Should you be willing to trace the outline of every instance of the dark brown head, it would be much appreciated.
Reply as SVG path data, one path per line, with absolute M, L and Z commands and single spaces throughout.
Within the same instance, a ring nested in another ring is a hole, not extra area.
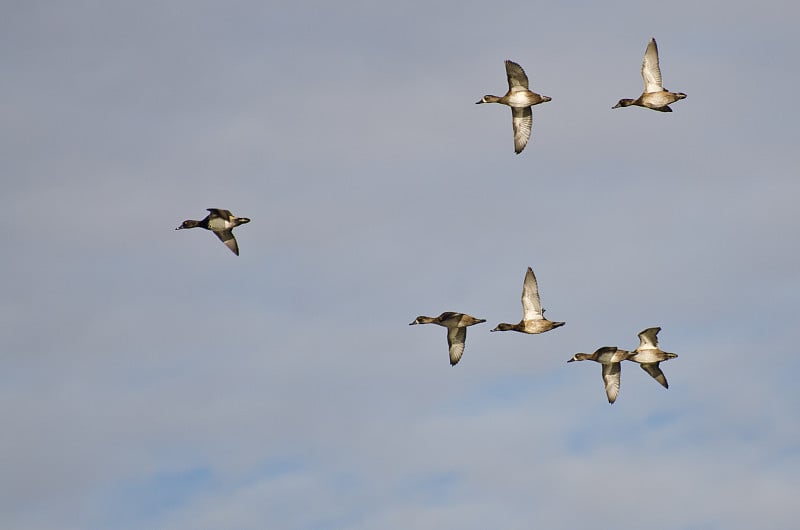
M 177 227 L 176 230 L 192 228 L 200 226 L 200 221 L 192 220 L 186 220 L 180 225 L 182 226 Z
M 484 95 L 482 99 L 476 102 L 476 104 L 489 103 L 494 103 L 498 102 L 501 98 L 497 96 L 491 95 Z
M 493 331 L 507 331 L 516 329 L 514 324 L 504 323 L 500 323 L 493 329 L 489 331 L 495 332 Z
M 613 107 L 611 108 L 613 109 L 621 107 L 625 107 L 633 105 L 633 104 L 635 100 L 631 99 L 620 99 L 617 104 Z

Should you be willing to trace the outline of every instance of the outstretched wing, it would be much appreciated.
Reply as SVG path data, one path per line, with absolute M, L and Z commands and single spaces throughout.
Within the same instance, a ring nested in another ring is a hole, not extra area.
M 206 208 L 210 213 L 221 218 L 225 220 L 229 220 L 233 217 L 231 211 L 224 209 L 210 208 Z
M 465 347 L 466 333 L 466 327 L 449 327 L 447 336 L 449 349 L 450 364 L 453 366 L 457 364 L 461 358 Z
M 521 66 L 514 62 L 506 59 L 505 64 L 510 92 L 515 92 L 521 90 L 527 90 L 529 86 L 528 78 Z
M 215 231 L 213 232 L 235 255 L 239 256 L 239 250 L 237 242 L 231 230 L 225 230 L 221 231 Z
M 652 38 L 647 47 L 644 56 L 642 66 L 642 75 L 644 83 L 644 93 L 663 91 L 662 79 L 659 64 L 658 51 L 656 41 Z
M 654 327 L 652 328 L 648 328 L 640 332 L 638 335 L 640 342 L 639 346 L 636 350 L 653 349 L 658 349 L 658 344 L 657 335 L 661 328 L 659 327 Z
M 523 309 L 523 320 L 536 320 L 543 319 L 543 312 L 541 306 L 537 280 L 531 267 L 529 267 L 524 280 L 521 300 Z
M 530 106 L 521 108 L 517 107 L 511 107 L 512 115 L 512 121 L 514 133 L 514 143 L 515 153 L 518 154 L 524 149 L 528 142 L 531 134 L 532 126 L 532 111 Z
M 659 363 L 640 363 L 641 368 L 662 385 L 663 387 L 668 388 L 668 383 L 662 371 L 659 366 Z
M 602 364 L 602 374 L 609 403 L 614 403 L 618 394 L 620 386 L 621 364 L 617 362 L 618 363 Z

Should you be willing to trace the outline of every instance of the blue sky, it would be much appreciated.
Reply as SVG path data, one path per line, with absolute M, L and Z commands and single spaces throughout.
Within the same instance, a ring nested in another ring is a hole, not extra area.
M 442 529 L 529 528 L 706 529 L 793 528 L 800 485 L 800 403 L 792 380 L 799 367 L 792 332 L 800 295 L 797 206 L 799 193 L 796 109 L 790 91 L 798 82 L 795 2 L 697 2 L 649 3 L 521 2 L 500 10 L 481 2 L 241 2 L 29 2 L 6 5 L 0 25 L 2 171 L 6 207 L 0 305 L 0 527 L 7 529 Z M 639 330 L 659 325 L 662 348 L 680 355 L 662 366 L 671 386 L 665 391 L 634 364 L 624 364 L 619 399 L 609 406 L 596 363 L 565 363 L 575 353 L 607 345 L 634 348 Z M 516 157 L 508 108 L 474 104 L 482 95 L 505 92 L 504 59 L 523 65 L 533 90 L 553 99 L 535 108 L 532 142 Z M 689 95 L 668 115 L 636 108 L 610 110 L 618 99 L 641 93 L 640 62 L 649 37 L 658 39 L 664 85 Z M 521 282 L 528 265 L 535 269 L 547 317 L 567 324 L 542 336 L 488 332 L 498 323 L 519 320 Z M 450 368 L 443 328 L 407 326 L 414 316 L 459 310 L 488 321 L 470 328 L 462 362 Z M 201 218 L 208 207 L 226 208 L 253 221 L 236 231 L 242 255 L 237 258 L 208 232 L 173 230 L 186 218 Z

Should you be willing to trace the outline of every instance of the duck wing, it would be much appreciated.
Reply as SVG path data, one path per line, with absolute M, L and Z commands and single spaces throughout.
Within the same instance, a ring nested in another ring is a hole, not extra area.
M 521 66 L 514 62 L 506 59 L 505 64 L 510 92 L 515 92 L 521 90 L 528 90 L 529 84 L 528 78 Z
M 663 91 L 662 80 L 659 64 L 658 51 L 655 39 L 651 38 L 644 55 L 641 71 L 644 83 L 644 93 Z
M 538 283 L 531 266 L 527 270 L 523 285 L 521 300 L 523 309 L 523 320 L 538 320 L 543 319 L 543 315 L 538 288 Z
M 668 383 L 665 376 L 659 366 L 659 363 L 640 363 L 641 368 L 662 385 L 663 387 L 668 388 Z
M 239 254 L 239 250 L 237 242 L 232 232 L 229 228 L 228 230 L 216 231 L 212 231 L 234 254 L 238 256 Z
M 466 333 L 466 327 L 449 327 L 447 337 L 448 341 L 450 362 L 451 366 L 456 365 L 460 360 L 465 347 Z
M 616 363 L 602 364 L 602 375 L 604 382 L 607 396 L 609 403 L 614 403 L 617 397 L 620 387 L 621 367 L 621 363 L 617 362 Z
M 531 134 L 532 124 L 532 111 L 530 106 L 522 108 L 511 107 L 512 115 L 512 121 L 514 133 L 514 139 L 515 153 L 518 154 L 524 149 L 528 142 Z
M 655 327 L 651 328 L 648 328 L 642 331 L 638 334 L 639 340 L 640 338 L 640 343 L 637 350 L 652 349 L 658 349 L 658 344 L 657 335 L 661 329 L 660 327 Z
M 232 214 L 229 210 L 213 208 L 206 209 L 214 216 L 227 220 L 234 218 Z
M 446 326 L 451 323 L 457 325 L 460 321 L 463 316 L 463 314 L 455 312 L 442 312 L 436 319 L 436 323 L 440 325 Z

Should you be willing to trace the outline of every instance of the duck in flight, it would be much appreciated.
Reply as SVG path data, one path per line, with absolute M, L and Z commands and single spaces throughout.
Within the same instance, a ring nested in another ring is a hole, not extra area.
M 621 362 L 628 358 L 629 352 L 625 350 L 621 350 L 616 347 L 605 346 L 598 349 L 591 354 L 581 353 L 576 353 L 568 362 L 588 360 L 592 360 L 602 365 L 602 374 L 608 401 L 611 405 L 615 402 L 620 388 Z
M 523 318 L 518 324 L 502 323 L 498 324 L 492 331 L 515 331 L 532 334 L 542 333 L 558 327 L 563 326 L 566 322 L 554 322 L 549 320 L 543 316 L 544 312 L 541 305 L 537 280 L 531 267 L 528 267 L 524 280 L 521 299 L 523 311 Z
M 550 97 L 541 95 L 529 90 L 529 83 L 528 78 L 521 66 L 514 62 L 506 59 L 505 64 L 509 88 L 505 96 L 486 95 L 475 104 L 490 103 L 500 103 L 511 107 L 512 113 L 512 122 L 514 133 L 514 139 L 515 153 L 520 154 L 530 139 L 532 127 L 532 106 L 545 102 L 551 101 Z
M 485 322 L 485 319 L 479 319 L 466 314 L 454 312 L 444 312 L 437 317 L 419 316 L 412 322 L 408 325 L 425 324 L 436 324 L 447 328 L 447 336 L 449 351 L 450 362 L 451 366 L 456 365 L 460 360 L 464 350 L 466 337 L 466 327 Z
M 636 99 L 621 99 L 613 108 L 633 106 L 639 106 L 662 112 L 673 112 L 669 105 L 687 97 L 683 92 L 671 92 L 663 88 L 657 46 L 655 39 L 651 38 L 644 55 L 641 72 L 644 83 L 644 92 Z
M 658 342 L 657 335 L 661 329 L 660 327 L 652 327 L 644 330 L 638 334 L 640 340 L 640 344 L 635 350 L 631 351 L 627 359 L 640 364 L 641 368 L 657 381 L 665 388 L 668 388 L 668 383 L 666 378 L 659 366 L 660 362 L 675 358 L 679 355 L 662 351 L 658 346 Z
M 243 218 L 234 216 L 229 210 L 210 208 L 206 210 L 210 213 L 205 218 L 199 221 L 195 220 L 185 220 L 176 230 L 200 227 L 212 231 L 235 255 L 239 256 L 239 250 L 237 242 L 231 230 L 237 226 L 251 222 L 249 218 Z

